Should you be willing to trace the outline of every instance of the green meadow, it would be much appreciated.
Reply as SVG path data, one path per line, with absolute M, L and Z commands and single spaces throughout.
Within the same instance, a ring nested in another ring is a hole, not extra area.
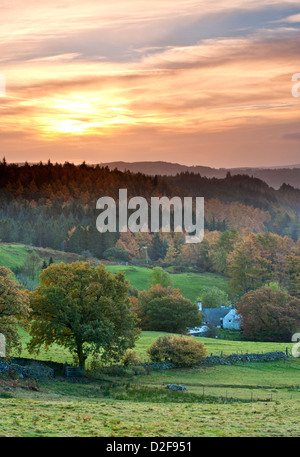
M 279 343 L 259 342 L 228 340 L 208 338 L 204 338 L 190 337 L 205 344 L 209 354 L 220 355 L 229 355 L 233 353 L 241 353 L 281 351 L 285 351 L 287 347 L 291 350 L 293 343 Z M 71 363 L 73 359 L 70 353 L 62 347 L 54 344 L 47 350 L 42 347 L 40 351 L 37 355 L 28 353 L 26 346 L 30 339 L 29 334 L 24 330 L 20 328 L 20 332 L 22 340 L 22 349 L 21 356 L 27 358 L 36 358 L 45 361 L 52 361 L 62 363 L 66 362 Z M 147 361 L 147 349 L 157 338 L 169 334 L 164 332 L 158 332 L 142 331 L 133 350 L 136 352 L 142 361 Z M 87 364 L 89 366 L 92 360 L 88 359 Z
M 100 370 L 80 380 L 69 380 L 59 377 L 53 380 L 40 380 L 34 391 L 25 381 L 13 382 L 0 379 L 0 436 L 22 436 L 26 437 L 53 436 L 67 437 L 78 436 L 121 437 L 125 436 L 174 437 L 224 437 L 239 436 L 259 437 L 300 436 L 299 412 L 300 388 L 299 384 L 300 364 L 297 359 L 287 361 L 260 363 L 241 363 L 230 366 L 210 366 L 193 369 L 181 369 L 158 371 L 153 370 L 148 374 L 135 374 L 129 371 L 122 374 L 110 376 Z M 170 383 L 183 383 L 188 388 L 188 392 L 172 392 L 165 388 Z
M 228 279 L 220 275 L 211 273 L 170 273 L 174 288 L 178 288 L 182 291 L 183 296 L 193 301 L 196 301 L 202 288 L 207 287 L 215 286 L 228 292 Z M 148 289 L 151 278 L 151 269 L 143 267 L 118 265 L 110 265 L 106 267 L 114 273 L 121 271 L 125 273 L 126 277 L 134 287 L 140 290 Z
M 300 436 L 300 425 L 298 419 L 300 411 L 300 363 L 299 359 L 292 358 L 285 361 L 258 363 L 241 362 L 230 366 L 206 365 L 195 368 L 186 368 L 166 370 L 147 370 L 135 367 L 123 368 L 98 368 L 94 371 L 88 370 L 85 377 L 73 380 L 60 377 L 59 372 L 55 379 L 41 379 L 32 390 L 31 382 L 25 380 L 13 381 L 5 377 L 0 378 L 0 436 L 59 436 L 63 437 L 80 436 L 116 437 L 121 436 L 177 437 L 284 436 Z M 221 339 L 198 338 L 206 345 L 209 353 L 228 354 L 239 352 L 263 352 L 283 350 L 292 344 L 229 341 Z M 146 350 L 157 337 L 166 335 L 162 332 L 142 332 L 136 344 L 135 350 L 143 361 L 147 359 Z M 72 363 L 71 354 L 54 344 L 48 351 L 42 350 L 37 359 Z M 172 392 L 165 387 L 170 383 L 183 384 L 189 389 L 185 392 Z M 30 336 L 20 329 L 23 343 L 22 357 L 32 357 L 25 348 Z

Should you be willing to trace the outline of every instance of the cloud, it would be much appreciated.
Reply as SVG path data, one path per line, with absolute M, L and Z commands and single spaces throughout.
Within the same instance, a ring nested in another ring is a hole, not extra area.
M 190 160 L 197 160 L 197 148 L 204 143 L 206 150 L 198 159 L 209 160 L 209 153 L 216 154 L 211 160 L 238 150 L 235 141 L 243 151 L 249 151 L 253 133 L 256 142 L 263 141 L 257 148 L 260 152 L 274 146 L 271 134 L 279 138 L 276 150 L 285 147 L 291 130 L 288 126 L 295 122 L 299 115 L 299 104 L 291 96 L 291 75 L 298 71 L 300 33 L 295 26 L 297 1 L 218 0 L 214 2 L 187 0 L 163 0 L 159 1 L 119 0 L 113 2 L 87 0 L 84 5 L 78 0 L 45 2 L 17 0 L 13 3 L 4 1 L 0 36 L 0 63 L 7 80 L 7 97 L 0 106 L 2 138 L 8 131 L 10 153 L 14 151 L 12 131 L 24 134 L 24 142 L 15 137 L 15 151 L 20 148 L 27 153 L 30 149 L 50 151 L 54 144 L 58 155 L 71 154 L 68 144 L 82 152 L 87 147 L 91 148 L 91 160 L 95 159 L 97 150 L 103 147 L 106 152 L 135 155 L 143 147 L 148 154 L 164 154 L 165 159 L 182 150 L 189 151 Z M 279 124 L 281 132 L 281 136 L 276 135 Z
M 300 13 L 298 14 L 292 15 L 279 20 L 273 22 L 282 23 L 292 23 L 290 24 L 300 23 Z

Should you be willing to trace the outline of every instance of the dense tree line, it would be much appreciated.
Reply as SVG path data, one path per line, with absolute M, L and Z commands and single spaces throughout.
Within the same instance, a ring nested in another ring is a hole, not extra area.
M 129 259 L 138 258 L 153 261 L 163 260 L 170 264 L 175 261 L 184 263 L 189 249 L 183 246 L 183 237 L 165 234 L 139 234 L 99 233 L 96 228 L 96 219 L 99 213 L 96 209 L 96 201 L 103 195 L 118 199 L 118 189 L 127 188 L 129 197 L 142 196 L 149 200 L 153 196 L 205 196 L 205 226 L 208 233 L 225 233 L 234 229 L 240 232 L 246 228 L 255 233 L 272 232 L 282 236 L 287 236 L 294 241 L 298 240 L 300 233 L 299 213 L 300 209 L 300 191 L 285 184 L 277 191 L 258 179 L 243 175 L 231 176 L 229 173 L 225 179 L 206 178 L 194 173 L 182 173 L 175 176 L 148 176 L 138 173 L 122 172 L 99 166 L 89 166 L 84 163 L 77 166 L 69 163 L 24 165 L 8 164 L 4 158 L 0 165 L 0 241 L 5 242 L 18 242 L 30 245 L 51 248 L 81 254 L 85 252 L 98 258 L 115 255 L 124 260 L 127 256 L 121 250 L 128 252 Z M 205 242 L 192 264 L 201 270 L 210 270 L 210 256 L 205 251 Z

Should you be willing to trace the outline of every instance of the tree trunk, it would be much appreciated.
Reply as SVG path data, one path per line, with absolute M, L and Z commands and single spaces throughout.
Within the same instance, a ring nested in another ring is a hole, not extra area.
M 83 346 L 83 342 L 78 338 L 77 340 L 76 338 L 77 354 L 77 355 L 79 363 L 79 367 L 83 369 L 84 371 L 85 366 L 85 362 L 87 357 L 86 356 L 83 351 L 82 346 Z

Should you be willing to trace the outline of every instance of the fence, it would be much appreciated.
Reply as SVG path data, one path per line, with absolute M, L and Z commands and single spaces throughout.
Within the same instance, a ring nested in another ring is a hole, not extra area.
M 66 362 L 64 366 L 64 372 L 66 377 L 82 377 L 84 374 L 84 370 L 82 367 L 70 366 Z

